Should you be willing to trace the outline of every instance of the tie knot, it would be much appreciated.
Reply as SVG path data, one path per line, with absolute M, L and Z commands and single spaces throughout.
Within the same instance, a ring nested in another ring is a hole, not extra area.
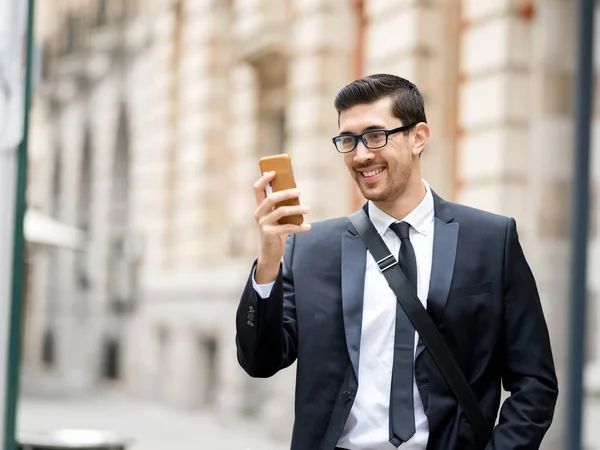
M 409 239 L 409 234 L 410 224 L 406 222 L 402 221 L 404 222 L 397 222 L 390 225 L 390 229 L 395 233 L 396 233 L 401 240 L 404 239 Z

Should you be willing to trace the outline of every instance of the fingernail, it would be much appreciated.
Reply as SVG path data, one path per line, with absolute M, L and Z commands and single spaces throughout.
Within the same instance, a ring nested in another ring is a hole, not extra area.
M 302 208 L 302 211 L 306 213 L 310 212 L 310 207 L 306 206 Z

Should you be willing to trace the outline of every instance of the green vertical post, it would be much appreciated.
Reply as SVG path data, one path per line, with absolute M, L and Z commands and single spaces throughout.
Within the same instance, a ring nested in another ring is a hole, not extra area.
M 17 165 L 16 209 L 14 233 L 14 243 L 12 281 L 12 296 L 10 314 L 10 326 L 6 391 L 6 410 L 4 428 L 5 441 L 4 450 L 16 450 L 15 434 L 16 430 L 16 416 L 19 387 L 19 378 L 23 283 L 23 272 L 25 261 L 24 255 L 25 247 L 23 226 L 26 207 L 26 196 L 28 153 L 29 112 L 31 100 L 31 84 L 32 72 L 34 21 L 34 0 L 28 0 L 28 25 L 27 29 L 26 58 L 25 93 L 23 138 L 19 147 Z

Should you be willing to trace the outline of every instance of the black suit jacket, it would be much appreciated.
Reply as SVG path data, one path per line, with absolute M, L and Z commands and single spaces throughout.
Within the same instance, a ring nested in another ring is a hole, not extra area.
M 469 382 L 490 425 L 494 424 L 499 411 L 501 383 L 511 394 L 502 406 L 499 421 L 485 450 L 537 449 L 552 421 L 558 390 L 548 333 L 535 282 L 519 243 L 514 220 L 464 206 L 446 202 L 434 194 L 435 215 L 433 257 L 428 303 L 428 310 Z M 358 386 L 357 380 L 366 258 L 366 248 L 347 217 L 315 223 L 310 232 L 292 236 L 288 239 L 281 271 L 268 299 L 261 299 L 254 290 L 249 277 L 236 316 L 238 361 L 251 377 L 269 377 L 298 360 L 292 450 L 333 450 L 346 423 Z M 415 362 L 415 376 L 430 428 L 427 450 L 480 449 L 470 425 L 426 348 L 420 343 Z

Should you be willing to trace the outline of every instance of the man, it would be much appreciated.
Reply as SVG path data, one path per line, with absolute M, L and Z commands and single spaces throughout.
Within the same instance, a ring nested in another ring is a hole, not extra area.
M 305 207 L 274 207 L 279 201 L 300 196 L 296 189 L 265 195 L 265 189 L 275 175 L 268 172 L 254 184 L 257 206 L 255 216 L 260 235 L 260 251 L 241 299 L 236 318 L 238 361 L 251 377 L 269 377 L 298 360 L 292 450 L 360 450 L 537 449 L 551 423 L 558 391 L 549 338 L 534 279 L 523 254 L 513 219 L 444 201 L 421 179 L 420 158 L 430 136 L 420 92 L 410 81 L 391 75 L 373 75 L 355 81 L 342 89 L 335 100 L 341 134 L 332 140 L 367 201 L 365 211 L 392 253 L 416 265 L 412 280 L 403 268 L 417 295 L 438 328 L 475 395 L 491 429 L 499 410 L 501 384 L 512 394 L 504 403 L 492 437 L 485 447 L 477 442 L 472 428 L 443 377 L 398 304 L 397 299 L 348 218 L 339 218 L 309 225 L 279 225 L 277 221 L 283 216 L 308 213 Z

